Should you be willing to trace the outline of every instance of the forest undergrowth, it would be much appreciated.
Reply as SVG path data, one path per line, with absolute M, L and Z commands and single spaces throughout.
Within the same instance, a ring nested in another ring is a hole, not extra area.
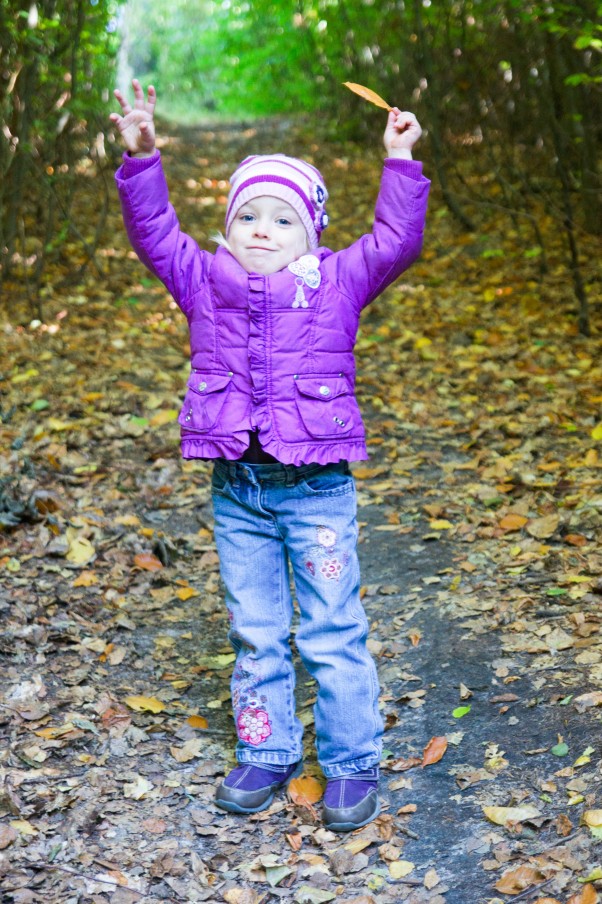
M 43 293 L 41 315 L 32 320 L 21 271 L 8 284 L 0 331 L 0 895 L 8 903 L 219 901 L 247 904 L 276 901 L 352 904 L 488 904 L 517 900 L 543 904 L 596 904 L 602 888 L 601 807 L 602 602 L 602 388 L 599 248 L 583 235 L 583 268 L 591 303 L 592 336 L 579 335 L 562 231 L 555 210 L 536 210 L 546 254 L 533 252 L 530 223 L 512 222 L 503 210 L 479 210 L 480 230 L 468 233 L 456 224 L 434 188 L 422 258 L 366 312 L 358 340 L 358 393 L 370 436 L 371 459 L 356 466 L 365 603 L 372 625 L 371 648 L 379 668 L 386 725 L 381 817 L 352 836 L 338 836 L 320 827 L 323 780 L 312 748 L 314 686 L 299 670 L 299 714 L 307 730 L 306 773 L 269 810 L 246 821 L 217 811 L 212 790 L 231 764 L 234 735 L 229 709 L 230 652 L 212 532 L 208 463 L 180 461 L 176 417 L 188 373 L 186 325 L 170 297 L 133 257 L 121 224 L 116 194 L 95 267 L 74 286 L 64 280 L 77 265 L 78 245 L 67 246 Z M 380 151 L 318 139 L 306 121 L 272 120 L 242 127 L 164 128 L 162 146 L 173 201 L 186 230 L 205 247 L 222 224 L 229 174 L 247 153 L 280 150 L 312 159 L 326 177 L 331 224 L 323 239 L 336 250 L 368 230 L 379 180 Z

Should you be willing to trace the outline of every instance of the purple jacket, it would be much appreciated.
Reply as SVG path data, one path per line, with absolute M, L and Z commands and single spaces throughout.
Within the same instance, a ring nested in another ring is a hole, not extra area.
M 257 428 L 263 449 L 284 464 L 326 463 L 367 458 L 364 428 L 354 393 L 355 373 L 354 348 L 361 310 L 414 262 L 420 251 L 430 182 L 423 176 L 420 162 L 386 159 L 372 232 L 337 254 L 322 246 L 313 253 L 319 260 L 320 284 L 314 288 L 303 285 L 306 307 L 296 302 L 297 278 L 288 268 L 269 276 L 247 273 L 223 246 L 214 254 L 201 250 L 194 240 L 182 232 L 170 201 L 158 151 L 154 157 L 143 160 L 126 157 L 116 176 L 128 236 L 141 261 L 164 283 L 188 319 L 191 345 L 191 373 L 180 417 L 182 454 L 186 458 L 240 458 L 249 444 L 249 431 Z

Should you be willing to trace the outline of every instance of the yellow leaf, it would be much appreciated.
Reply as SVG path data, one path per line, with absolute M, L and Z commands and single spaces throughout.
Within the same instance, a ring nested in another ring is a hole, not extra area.
M 69 549 L 66 555 L 66 559 L 72 563 L 78 565 L 82 565 L 88 562 L 95 556 L 96 552 L 90 541 L 82 537 L 75 536 L 70 542 Z
M 11 827 L 21 834 L 26 835 L 37 835 L 38 831 L 31 823 L 26 820 L 15 820 L 10 822 Z
M 425 348 L 432 345 L 432 340 L 427 337 L 420 337 L 415 340 L 414 344 L 414 348 L 418 350 Z
M 69 721 L 60 726 L 49 727 L 37 730 L 33 733 L 48 740 L 49 740 L 58 738 L 75 730 L 75 725 Z
M 177 410 L 171 409 L 173 410 L 162 410 L 152 417 L 150 421 L 150 426 L 152 427 L 163 426 L 168 423 L 177 419 L 178 414 Z
M 430 522 L 430 528 L 436 530 L 446 530 L 453 529 L 454 525 L 449 521 L 445 519 L 436 519 Z
M 131 526 L 135 527 L 140 525 L 140 519 L 135 515 L 130 514 L 128 515 L 120 516 L 115 519 L 115 523 L 119 524 L 123 526 Z
M 60 432 L 75 429 L 77 425 L 73 422 L 65 422 L 60 420 L 56 418 L 51 417 L 46 422 L 49 429 L 55 432 Z
M 73 583 L 72 587 L 88 587 L 98 583 L 98 578 L 96 574 L 91 571 L 85 570 L 79 575 Z
M 320 782 L 311 776 L 304 775 L 293 779 L 288 786 L 288 794 L 294 804 L 312 804 L 317 802 L 322 798 L 323 788 Z
M 372 90 L 365 87 L 359 84 L 350 82 L 344 82 L 343 84 L 350 90 L 360 96 L 364 99 L 377 106 L 385 109 L 391 112 L 392 108 L 385 100 Z
M 597 881 L 602 879 L 602 868 L 596 867 L 584 878 L 579 881 L 586 882 L 590 882 Z
M 128 696 L 124 701 L 128 707 L 138 712 L 148 711 L 150 712 L 157 713 L 162 712 L 165 708 L 164 704 L 155 697 L 137 696 Z
M 595 750 L 591 747 L 587 747 L 584 751 L 582 755 L 575 760 L 574 767 L 578 767 L 589 764 L 591 761 L 591 755 Z
M 199 729 L 208 729 L 208 721 L 203 717 L 199 715 L 191 715 L 187 720 L 187 722 L 191 727 Z
M 590 828 L 602 826 L 602 810 L 598 809 L 599 810 L 588 810 L 583 813 L 582 817 L 582 821 Z
M 349 842 L 347 844 L 343 845 L 344 849 L 350 852 L 354 855 L 358 854 L 367 847 L 372 844 L 372 838 L 364 838 L 358 837 L 353 839 Z
M 176 595 L 180 600 L 185 601 L 192 597 L 199 595 L 199 591 L 191 587 L 183 587 L 176 591 Z
M 602 440 L 602 422 L 597 425 L 591 430 L 591 435 L 594 440 Z
M 502 518 L 499 524 L 500 528 L 507 531 L 515 531 L 519 530 L 528 522 L 528 518 L 521 515 L 511 513 Z
M 525 806 L 512 807 L 482 806 L 485 815 L 490 821 L 498 825 L 504 825 L 508 822 L 520 822 L 529 819 L 539 818 L 541 814 L 538 809 L 531 805 L 523 805 Z
M 413 863 L 405 860 L 398 860 L 393 862 L 389 863 L 389 873 L 393 879 L 398 879 L 403 878 L 410 874 L 414 870 L 415 866 Z
M 39 376 L 39 371 L 34 368 L 32 368 L 23 373 L 19 373 L 12 377 L 11 380 L 12 383 L 17 384 L 27 381 L 33 377 Z

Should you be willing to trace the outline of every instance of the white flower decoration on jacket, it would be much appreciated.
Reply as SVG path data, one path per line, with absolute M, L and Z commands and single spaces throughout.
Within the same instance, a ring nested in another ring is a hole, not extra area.
M 321 275 L 319 271 L 320 260 L 313 254 L 307 254 L 302 256 L 295 261 L 288 265 L 289 271 L 295 275 L 296 292 L 295 297 L 292 303 L 292 308 L 308 308 L 308 303 L 303 290 L 304 285 L 312 289 L 319 288 L 321 281 Z

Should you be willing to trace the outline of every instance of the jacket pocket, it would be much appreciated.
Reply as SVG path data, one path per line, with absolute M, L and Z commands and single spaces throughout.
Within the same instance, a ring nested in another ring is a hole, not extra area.
M 296 403 L 298 411 L 305 427 L 312 436 L 330 438 L 348 433 L 354 425 L 357 405 L 344 375 L 300 375 L 295 377 L 296 395 Z
M 219 417 L 232 385 L 233 372 L 207 372 L 195 370 L 189 378 L 187 384 L 188 388 L 178 420 L 179 424 L 186 429 L 202 432 L 210 430 L 215 424 Z

